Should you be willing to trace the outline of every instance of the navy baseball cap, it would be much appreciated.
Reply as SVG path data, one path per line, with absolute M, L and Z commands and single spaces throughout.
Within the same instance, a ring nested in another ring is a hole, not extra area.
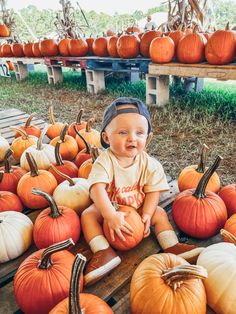
M 144 116 L 147 120 L 148 124 L 148 134 L 149 134 L 151 130 L 151 126 L 150 115 L 146 105 L 140 100 L 136 98 L 124 97 L 120 97 L 113 101 L 105 110 L 103 116 L 101 134 L 101 143 L 104 148 L 108 148 L 110 146 L 103 140 L 102 135 L 102 133 L 105 129 L 108 124 L 118 115 L 124 113 L 137 113 Z M 136 106 L 136 108 L 125 108 L 119 109 L 120 104 L 121 105 L 125 105 L 126 104 L 130 104 Z

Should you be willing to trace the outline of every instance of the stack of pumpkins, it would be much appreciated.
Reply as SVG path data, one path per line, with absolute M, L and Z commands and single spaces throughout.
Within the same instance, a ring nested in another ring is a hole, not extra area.
M 10 147 L 6 139 L 0 136 L 0 159 L 4 164 L 0 169 L 0 231 L 4 235 L 0 250 L 0 263 L 8 261 L 20 255 L 30 246 L 32 239 L 32 229 L 35 244 L 39 249 L 71 237 L 74 242 L 78 241 L 80 233 L 80 223 L 79 214 L 92 203 L 89 196 L 87 179 L 93 162 L 98 155 L 100 147 L 100 133 L 92 127 L 93 118 L 86 122 L 81 120 L 83 109 L 79 112 L 77 120 L 69 126 L 55 120 L 52 107 L 50 107 L 50 123 L 42 131 L 35 125 L 31 124 L 34 114 L 30 115 L 24 125 L 18 128 L 11 128 L 16 132 L 15 137 Z M 44 209 L 37 218 L 34 227 L 28 217 L 22 214 L 23 207 L 31 209 Z M 50 140 L 50 144 L 44 144 L 43 139 L 46 134 Z M 11 166 L 11 160 L 12 156 L 20 166 Z M 15 241 L 9 241 L 8 236 L 9 232 L 12 233 L 11 237 Z
M 199 165 L 191 165 L 182 170 L 178 179 L 180 193 L 176 198 L 172 207 L 172 214 L 175 222 L 182 231 L 195 238 L 204 239 L 215 235 L 220 231 L 227 243 L 219 243 L 211 245 L 202 251 L 197 261 L 197 266 L 191 265 L 182 258 L 173 254 L 155 254 L 145 259 L 136 269 L 131 280 L 130 293 L 131 312 L 136 314 L 177 313 L 185 314 L 194 313 L 201 314 L 206 313 L 207 304 L 218 314 L 234 314 L 236 301 L 235 285 L 236 281 L 235 269 L 236 263 L 236 183 L 223 187 L 220 191 L 220 179 L 215 171 L 223 157 L 217 156 L 215 161 L 210 167 L 205 169 L 205 159 L 207 147 L 204 143 L 201 153 Z M 222 226 L 226 230 L 221 230 Z

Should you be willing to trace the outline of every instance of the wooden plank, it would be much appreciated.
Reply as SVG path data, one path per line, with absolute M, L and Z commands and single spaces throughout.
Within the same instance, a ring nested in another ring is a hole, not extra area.
M 11 108 L 13 109 L 8 109 L 0 111 L 0 118 L 1 120 L 12 116 L 16 116 L 22 114 L 22 113 L 26 114 L 25 113 L 17 109 Z
M 12 126 L 23 125 L 24 125 L 26 121 L 29 116 L 30 115 L 21 115 L 23 116 L 13 117 L 12 117 L 8 119 L 4 119 L 3 122 L 0 119 L 0 130 L 3 130 L 8 128 Z M 33 119 L 31 124 L 38 125 L 43 123 L 44 125 L 45 123 L 45 121 L 41 119 L 37 118 Z
M 149 74 L 158 76 L 163 75 L 173 75 L 181 77 L 197 77 L 208 78 L 206 77 L 213 78 L 223 80 L 236 80 L 236 65 L 228 66 L 215 66 L 207 64 L 202 65 L 196 64 L 192 65 L 180 64 L 165 64 L 159 65 L 161 64 L 155 64 L 151 63 L 149 66 Z

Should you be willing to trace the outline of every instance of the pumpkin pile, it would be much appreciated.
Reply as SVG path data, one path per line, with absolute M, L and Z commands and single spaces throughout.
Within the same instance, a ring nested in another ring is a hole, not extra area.
M 236 37 L 234 32 L 230 29 L 228 22 L 224 30 L 217 30 L 211 33 L 207 32 L 199 31 L 197 24 L 193 29 L 189 28 L 185 29 L 181 23 L 177 30 L 163 33 L 156 30 L 141 32 L 139 28 L 135 26 L 130 26 L 120 34 L 116 34 L 111 30 L 104 32 L 102 36 L 95 38 L 91 36 L 87 38 L 78 37 L 72 38 L 68 35 L 57 42 L 53 39 L 47 38 L 35 43 L 30 42 L 22 43 L 15 41 L 11 44 L 7 42 L 0 46 L 0 56 L 5 57 L 35 57 L 40 58 L 60 55 L 66 57 L 80 57 L 92 55 L 100 57 L 107 57 L 129 59 L 135 58 L 140 55 L 146 58 L 151 58 L 152 62 L 157 63 L 168 63 L 172 61 L 177 61 L 181 63 L 188 63 L 193 64 L 202 62 L 206 60 L 209 64 L 218 65 L 222 65 L 227 64 L 233 61 L 236 55 Z M 10 33 L 6 26 L 0 24 L 0 36 L 7 37 Z

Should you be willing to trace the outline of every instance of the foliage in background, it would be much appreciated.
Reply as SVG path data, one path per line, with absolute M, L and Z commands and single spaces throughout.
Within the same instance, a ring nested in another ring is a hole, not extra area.
M 168 12 L 167 3 L 147 10 L 146 12 L 139 10 L 134 10 L 133 14 L 120 14 L 116 13 L 112 16 L 105 13 L 98 13 L 94 11 L 84 12 L 91 27 L 85 32 L 86 36 L 93 35 L 102 35 L 102 33 L 108 29 L 122 30 L 132 23 L 135 19 L 140 20 L 149 14 L 153 14 L 157 12 Z M 56 29 L 54 23 L 56 12 L 52 10 L 40 10 L 36 7 L 32 5 L 19 11 L 22 17 L 38 38 L 52 35 L 56 33 Z M 213 4 L 215 8 L 216 18 L 216 23 L 218 28 L 224 28 L 227 21 L 229 21 L 231 25 L 236 25 L 236 14 L 235 3 L 231 0 L 214 0 Z M 32 36 L 30 35 L 20 17 L 16 13 L 15 19 L 20 37 L 24 40 L 33 40 Z M 76 16 L 79 24 L 84 24 L 84 19 L 79 9 L 77 9 Z

